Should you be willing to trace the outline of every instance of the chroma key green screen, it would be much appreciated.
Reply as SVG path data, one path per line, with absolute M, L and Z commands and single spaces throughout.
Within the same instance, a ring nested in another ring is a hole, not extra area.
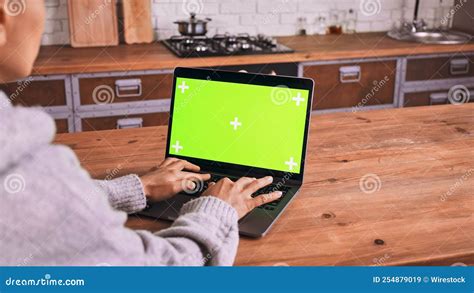
M 300 161 L 302 156 L 306 113 L 309 91 L 300 89 L 292 89 L 285 86 L 266 86 L 184 78 L 177 78 L 174 102 L 169 154 L 176 155 L 275 170 L 294 173 L 300 173 Z

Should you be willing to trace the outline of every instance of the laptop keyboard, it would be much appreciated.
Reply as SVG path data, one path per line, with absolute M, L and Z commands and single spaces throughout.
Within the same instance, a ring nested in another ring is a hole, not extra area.
M 276 191 L 282 191 L 282 196 L 278 199 L 272 202 L 259 206 L 258 208 L 271 211 L 276 209 L 276 208 L 284 197 L 290 189 L 290 187 L 284 186 L 279 186 L 275 184 L 271 184 L 259 190 L 253 194 L 252 193 L 252 197 L 255 197 L 262 194 L 265 194 Z M 202 188 L 200 192 L 195 193 L 194 195 L 198 196 L 199 195 L 205 190 L 208 188 L 208 183 L 211 182 L 216 182 L 223 178 L 225 176 L 213 175 L 212 175 L 210 180 L 204 183 Z

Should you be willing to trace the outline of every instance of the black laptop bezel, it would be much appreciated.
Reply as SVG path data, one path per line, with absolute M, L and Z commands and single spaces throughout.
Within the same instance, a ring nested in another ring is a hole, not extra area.
M 303 182 L 308 136 L 308 132 L 311 116 L 312 104 L 314 81 L 311 79 L 261 74 L 234 72 L 228 71 L 180 67 L 176 67 L 174 71 L 172 92 L 171 99 L 165 157 L 171 157 L 183 159 L 200 166 L 202 172 L 212 171 L 214 173 L 219 173 L 228 174 L 235 177 L 248 176 L 258 177 L 270 175 L 276 178 L 284 178 L 288 181 Z M 241 83 L 269 86 L 286 86 L 293 89 L 297 89 L 308 90 L 310 99 L 307 104 L 303 146 L 300 173 L 294 173 L 229 163 L 219 162 L 203 159 L 189 157 L 169 153 L 171 135 L 177 77 L 217 81 Z

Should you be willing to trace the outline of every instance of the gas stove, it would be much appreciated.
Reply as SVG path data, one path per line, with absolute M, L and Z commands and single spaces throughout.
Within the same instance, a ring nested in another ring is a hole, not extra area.
M 217 56 L 267 54 L 288 53 L 295 52 L 291 48 L 278 43 L 274 38 L 263 35 L 251 36 L 247 34 L 230 35 L 228 34 L 217 34 L 212 37 L 200 36 L 189 37 L 183 36 L 175 36 L 163 41 L 164 45 L 172 51 L 176 55 L 183 58 Z

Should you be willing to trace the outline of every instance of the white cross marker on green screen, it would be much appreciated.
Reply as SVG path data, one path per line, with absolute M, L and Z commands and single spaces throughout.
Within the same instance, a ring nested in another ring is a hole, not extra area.
M 184 80 L 181 85 L 180 85 L 177 87 L 181 89 L 181 93 L 184 93 L 185 91 L 185 90 L 189 89 L 189 85 L 188 87 L 185 82 Z
M 296 102 L 296 106 L 300 106 L 300 103 L 305 101 L 305 99 L 301 97 L 301 93 L 299 91 L 297 95 L 297 96 L 292 98 L 292 100 Z
M 177 142 L 173 145 L 172 144 L 172 148 L 174 148 L 176 153 L 180 153 L 179 152 L 182 148 L 183 150 L 183 146 L 180 145 L 179 141 L 175 141 Z
M 298 165 L 295 161 L 294 163 L 294 158 L 292 157 L 291 156 L 290 160 L 285 162 L 286 165 L 288 165 L 290 171 L 292 171 L 294 167 L 296 167 Z
M 235 117 L 233 122 L 232 120 L 230 123 L 232 125 L 233 125 L 234 130 L 237 130 L 238 127 L 242 125 L 242 123 L 238 121 L 238 117 Z

